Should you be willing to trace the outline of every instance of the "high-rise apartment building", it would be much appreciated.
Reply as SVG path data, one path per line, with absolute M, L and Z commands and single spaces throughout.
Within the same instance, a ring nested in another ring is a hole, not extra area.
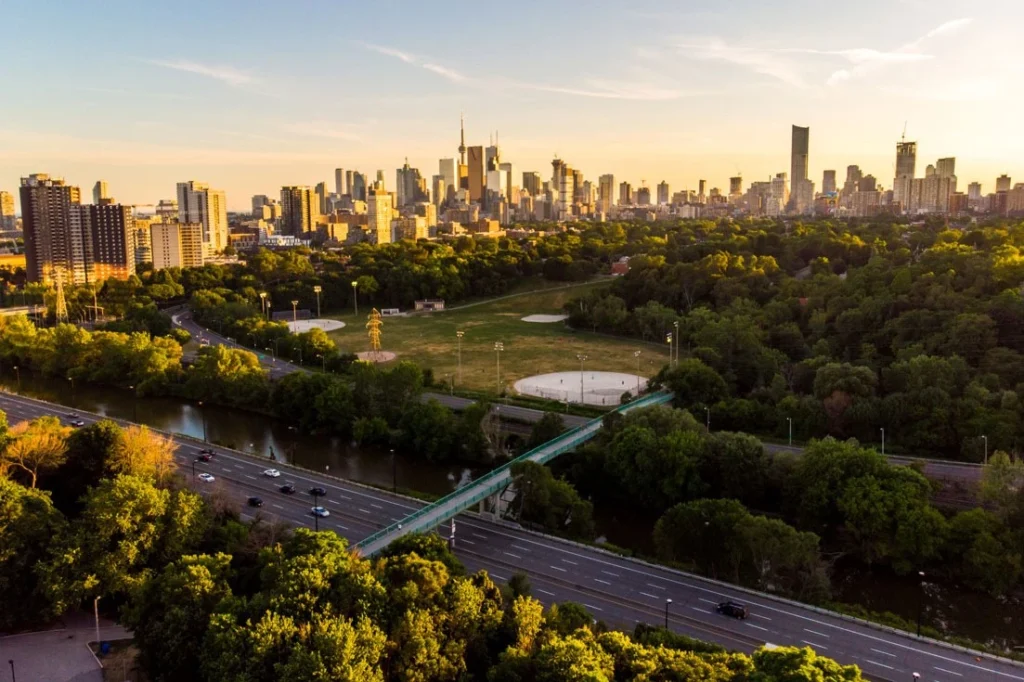
M 1002 192 L 1006 192 L 1010 191 L 1011 187 L 1011 179 L 1009 175 L 1003 174 L 996 179 L 996 193 Z
M 809 185 L 804 181 L 809 179 L 809 127 L 802 127 L 793 125 L 791 132 L 791 170 L 789 176 L 792 188 L 791 197 L 788 203 L 788 210 L 803 214 L 810 208 L 813 201 L 813 185 Z
M 467 148 L 468 154 L 467 170 L 469 197 L 470 201 L 481 202 L 484 194 L 485 182 L 485 167 L 484 148 L 481 146 L 472 146 Z
M 15 210 L 14 197 L 12 193 L 4 191 L 0 191 L 0 231 L 12 231 L 16 229 L 17 224 Z
M 730 186 L 729 193 L 730 197 L 737 197 L 743 194 L 742 187 L 742 176 L 735 176 L 730 178 Z
M 252 213 L 254 217 L 259 218 L 263 217 L 263 207 L 271 203 L 270 198 L 266 195 L 254 195 L 251 200 L 252 206 Z
M 698 188 L 698 195 L 697 199 L 698 203 L 702 204 L 706 203 L 706 189 L 707 181 L 703 179 L 698 181 L 699 190 Z
M 604 174 L 599 177 L 598 186 L 598 209 L 603 212 L 609 212 L 615 203 L 615 179 L 613 174 Z
M 317 209 L 318 197 L 308 186 L 284 186 L 281 190 L 281 200 L 282 214 L 280 230 L 282 234 L 302 237 L 315 229 L 319 213 Z
M 633 194 L 631 184 L 628 182 L 624 181 L 619 184 L 619 205 L 624 206 L 628 206 L 633 204 Z
M 316 199 L 316 211 L 317 215 L 325 215 L 331 212 L 329 204 L 329 192 L 326 182 L 320 182 L 315 186 L 314 191 Z M 313 229 L 315 229 L 315 220 L 313 223 Z
M 552 162 L 553 171 L 552 180 L 552 188 L 555 193 L 555 199 L 560 210 L 564 211 L 568 211 L 572 205 L 575 197 L 575 190 L 576 172 L 561 159 L 556 158 Z
M 836 176 L 836 170 L 824 170 L 823 173 L 822 192 L 825 194 L 830 194 L 835 193 L 837 189 Z
M 968 185 L 968 200 L 973 202 L 974 201 L 980 201 L 982 198 L 982 186 L 980 182 L 973 182 Z
M 36 174 L 21 179 L 20 192 L 25 247 L 27 280 L 31 282 L 51 282 L 55 268 L 61 268 L 66 283 L 85 284 L 87 276 L 85 246 L 80 228 L 76 231 L 72 226 L 72 206 L 80 204 L 80 188 L 65 184 L 63 179 L 53 178 L 45 174 Z
M 111 278 L 121 280 L 126 279 L 135 272 L 135 253 L 134 218 L 131 207 L 118 204 L 105 203 L 100 205 L 77 205 L 71 207 L 71 224 L 81 230 L 86 260 L 85 266 L 87 282 L 102 283 Z
M 438 201 L 441 202 L 448 200 L 449 194 L 453 195 L 459 189 L 458 180 L 458 172 L 456 160 L 452 158 L 439 159 L 439 175 L 443 178 L 445 185 L 443 193 Z
M 536 172 L 524 172 L 522 176 L 523 180 L 523 190 L 527 192 L 529 196 L 534 197 L 542 193 L 541 175 Z
M 367 189 L 366 176 L 358 172 L 353 172 L 352 183 L 350 189 L 351 199 L 359 201 L 367 201 Z
M 391 223 L 393 215 L 393 202 L 392 195 L 387 192 L 383 182 L 378 181 L 368 190 L 368 203 L 367 226 L 368 235 L 371 242 L 378 244 L 391 242 Z
M 98 205 L 107 202 L 110 198 L 107 181 L 99 180 L 94 184 L 93 191 L 93 203 Z
M 955 177 L 955 164 L 956 160 L 955 157 L 939 158 L 935 167 L 935 172 L 941 177 Z
M 163 199 L 158 202 L 155 210 L 156 216 L 161 221 L 177 220 L 179 213 L 177 199 Z
M 432 175 L 431 184 L 431 199 L 432 205 L 439 210 L 444 201 L 446 201 L 449 187 L 448 182 L 442 174 Z
M 408 205 L 421 202 L 426 200 L 425 183 L 419 169 L 410 167 L 407 158 L 402 168 L 396 170 L 397 207 L 402 208 Z
M 176 221 L 154 223 L 151 226 L 151 239 L 153 266 L 155 270 L 173 267 L 202 267 L 204 260 L 204 255 L 201 223 L 180 223 Z
M 873 175 L 867 174 L 869 175 L 864 175 L 858 179 L 857 186 L 859 191 L 867 191 L 872 192 L 877 190 L 877 180 Z
M 770 183 L 769 201 L 766 208 L 767 215 L 773 216 L 778 215 L 785 209 L 789 202 L 790 196 L 787 173 L 777 173 Z
M 495 140 L 485 149 L 485 172 L 497 169 L 501 161 L 500 156 L 500 148 Z
M 898 204 L 904 210 L 908 210 L 912 186 L 916 171 L 916 152 L 917 142 L 899 141 L 896 147 L 896 172 L 893 187 L 893 201 Z
M 133 240 L 134 253 L 136 266 L 148 262 L 152 262 L 151 226 L 153 221 L 149 218 L 145 218 L 140 216 L 135 216 L 132 232 L 131 236 Z
M 498 170 L 503 176 L 502 181 L 505 185 L 506 190 L 504 195 L 507 202 L 512 203 L 514 198 L 514 193 L 518 193 L 518 188 L 514 184 L 516 173 L 514 165 L 509 162 L 502 162 L 498 164 Z
M 670 201 L 670 191 L 669 184 L 665 181 L 663 181 L 657 185 L 657 205 L 667 205 Z
M 345 186 L 344 182 L 345 178 L 345 171 L 341 168 L 336 168 L 334 172 L 335 189 L 335 193 L 339 195 L 345 194 Z
M 201 223 L 203 227 L 203 242 L 207 254 L 219 253 L 228 246 L 228 227 L 225 192 L 211 189 L 208 184 L 195 181 L 189 181 L 177 184 L 178 220 L 183 223 Z
M 637 204 L 641 206 L 649 206 L 651 203 L 651 193 L 650 188 L 643 186 L 637 190 Z
M 353 198 L 352 195 L 353 188 L 353 184 L 355 172 L 350 170 L 345 172 L 345 189 L 344 194 L 346 194 Z

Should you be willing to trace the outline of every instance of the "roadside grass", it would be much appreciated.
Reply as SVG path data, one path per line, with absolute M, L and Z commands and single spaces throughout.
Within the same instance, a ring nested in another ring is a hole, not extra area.
M 578 353 L 587 354 L 586 369 L 598 371 L 636 372 L 637 366 L 634 351 L 641 350 L 640 375 L 650 377 L 667 361 L 667 349 L 661 345 L 571 330 L 561 323 L 529 323 L 519 319 L 530 314 L 562 314 L 565 303 L 588 291 L 609 285 L 609 279 L 556 290 L 540 290 L 447 311 L 384 318 L 382 330 L 382 349 L 395 352 L 398 360 L 410 360 L 425 369 L 432 369 L 436 382 L 444 384 L 447 375 L 455 380 L 455 387 L 493 394 L 500 393 L 499 386 L 511 392 L 514 381 L 528 376 L 559 371 L 571 371 L 579 368 Z M 339 316 L 348 326 L 329 334 L 344 352 L 369 351 L 369 342 L 364 325 L 369 306 L 361 306 L 358 320 L 354 315 Z M 462 342 L 462 378 L 457 378 L 458 360 L 456 333 L 459 329 L 465 333 Z M 494 347 L 500 341 L 505 349 L 500 354 L 500 386 L 497 354 Z

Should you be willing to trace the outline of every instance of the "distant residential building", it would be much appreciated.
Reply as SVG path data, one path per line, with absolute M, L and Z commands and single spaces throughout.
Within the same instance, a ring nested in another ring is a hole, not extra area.
M 153 267 L 157 270 L 173 267 L 199 267 L 203 265 L 204 255 L 201 223 L 182 223 L 175 221 L 155 223 L 151 224 L 151 240 Z
M 155 214 L 160 221 L 178 220 L 178 202 L 174 199 L 163 199 L 158 202 L 155 210 Z
M 835 193 L 837 189 L 836 178 L 836 170 L 824 170 L 823 172 L 822 193 L 827 194 Z
M 916 171 L 916 154 L 917 142 L 899 141 L 896 148 L 896 173 L 893 184 L 894 202 L 900 205 L 902 210 L 908 210 L 913 182 Z
M 797 213 L 807 213 L 813 201 L 813 184 L 808 185 L 809 159 L 809 127 L 802 127 L 793 125 L 791 131 L 791 169 L 789 177 L 792 189 L 792 195 L 788 202 L 790 210 Z
M 314 191 L 316 198 L 316 204 L 315 204 L 317 216 L 327 214 L 331 212 L 331 208 L 329 205 L 329 194 L 326 182 L 320 182 L 315 186 Z M 312 224 L 315 225 L 315 219 Z
M 670 203 L 670 189 L 669 184 L 665 181 L 663 181 L 657 185 L 657 205 L 666 205 Z
M 535 197 L 542 193 L 542 185 L 540 173 L 535 172 L 524 172 L 522 175 L 522 189 L 528 193 L 530 197 Z
M 604 212 L 610 212 L 611 208 L 615 205 L 615 179 L 613 174 L 605 174 L 599 176 L 597 202 L 598 210 Z
M 481 146 L 472 146 L 467 148 L 468 156 L 467 170 L 468 178 L 468 188 L 470 201 L 477 202 L 481 202 L 484 196 L 485 180 L 485 167 L 484 148 Z
M 408 205 L 427 200 L 426 183 L 419 170 L 420 169 L 410 167 L 407 158 L 402 168 L 396 170 L 396 178 L 397 208 L 402 208 Z
M 280 234 L 306 238 L 307 233 L 314 230 L 319 216 L 318 205 L 318 198 L 309 186 L 284 186 L 281 190 L 281 208 L 282 212 Z
M 211 189 L 208 184 L 195 181 L 189 181 L 177 184 L 178 220 L 182 223 L 201 223 L 203 227 L 203 243 L 208 255 L 221 252 L 228 244 L 228 225 L 225 193 L 221 190 Z
M 996 179 L 996 193 L 1002 192 L 1006 192 L 1010 191 L 1011 187 L 1011 179 L 1009 175 L 1003 174 Z
M 359 201 L 367 201 L 367 184 L 365 175 L 358 172 L 353 172 L 352 183 L 350 190 L 351 199 Z
M 136 266 L 148 262 L 152 262 L 151 227 L 153 220 L 135 215 L 132 236 L 134 243 L 134 253 Z
M 1020 215 L 1024 214 L 1024 183 L 1017 183 L 1013 188 L 1006 193 L 1006 204 L 1005 213 L 1008 215 Z
M 624 181 L 619 184 L 619 198 L 618 202 L 620 206 L 626 206 L 633 205 L 633 194 L 631 186 L 629 182 Z
M 99 180 L 94 184 L 93 191 L 93 203 L 98 205 L 106 202 L 110 198 L 107 181 Z
M 949 213 L 952 215 L 960 215 L 968 211 L 969 205 L 969 200 L 967 194 L 960 192 L 955 192 L 950 196 L 949 203 Z
M 969 201 L 979 201 L 982 197 L 982 186 L 980 182 L 971 182 L 968 186 L 968 192 L 967 194 Z
M 87 281 L 94 283 L 102 283 L 111 278 L 123 280 L 135 273 L 135 251 L 134 218 L 131 207 L 117 204 L 104 203 L 100 205 L 73 205 L 71 214 L 72 226 L 79 224 L 85 248 Z
M 17 222 L 15 211 L 14 197 L 12 193 L 4 191 L 0 191 L 0 231 L 8 232 L 16 230 Z
M 368 198 L 367 231 L 371 242 L 379 244 L 391 242 L 391 223 L 393 215 L 393 195 L 387 192 L 382 181 L 378 181 L 370 188 Z
M 427 223 L 426 218 L 421 216 L 408 216 L 392 220 L 392 241 L 425 239 L 429 238 L 429 229 Z
M 730 197 L 736 197 L 743 194 L 742 185 L 742 176 L 735 176 L 730 178 L 730 186 L 729 193 Z
M 428 228 L 435 228 L 438 223 L 438 211 L 436 206 L 431 203 L 424 202 L 415 205 L 415 215 L 424 217 Z
M 651 192 L 650 188 L 646 187 L 642 187 L 637 190 L 637 204 L 641 206 L 647 206 L 651 205 Z
M 342 195 L 347 193 L 345 183 L 345 171 L 341 168 L 336 168 L 334 172 L 335 190 L 335 194 Z
M 872 175 L 868 174 L 860 177 L 857 183 L 857 187 L 859 191 L 875 191 L 877 188 L 877 179 Z
M 27 281 L 32 282 L 51 282 L 56 268 L 61 268 L 66 283 L 83 284 L 87 281 L 85 245 L 80 228 L 77 232 L 72 225 L 72 207 L 80 204 L 80 188 L 66 184 L 63 179 L 53 178 L 45 174 L 36 174 L 21 179 L 20 193 L 25 247 Z
M 264 216 L 263 207 L 271 203 L 270 198 L 266 195 L 254 195 L 252 198 L 252 213 L 254 217 L 260 218 Z

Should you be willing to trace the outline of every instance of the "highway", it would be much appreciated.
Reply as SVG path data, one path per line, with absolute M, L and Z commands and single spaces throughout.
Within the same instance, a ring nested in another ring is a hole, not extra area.
M 841 662 L 858 664 L 868 678 L 885 682 L 911 681 L 913 672 L 919 672 L 924 682 L 1024 682 L 1024 666 L 922 639 L 787 601 L 749 592 L 677 571 L 614 555 L 592 548 L 465 514 L 457 519 L 455 552 L 470 570 L 484 569 L 499 583 L 519 571 L 529 575 L 533 596 L 546 604 L 570 600 L 584 604 L 598 620 L 629 631 L 638 622 L 663 623 L 668 599 L 671 630 L 747 652 L 763 644 L 808 646 Z M 196 471 L 214 474 L 216 481 L 209 484 L 192 479 L 192 465 L 203 443 L 177 437 L 182 474 L 200 491 L 218 490 L 236 500 L 243 514 L 258 511 L 244 506 L 246 497 L 258 494 L 266 503 L 258 514 L 299 526 L 314 527 L 315 520 L 308 514 L 314 500 L 304 491 L 315 484 L 324 487 L 328 494 L 318 502 L 330 511 L 330 518 L 319 520 L 320 528 L 337 532 L 353 543 L 424 506 L 417 501 L 217 447 L 211 464 L 195 464 Z M 69 408 L 10 394 L 0 394 L 0 406 L 12 423 L 50 413 L 67 419 Z M 715 604 L 728 598 L 748 605 L 751 617 L 743 622 L 714 613 Z M 273 480 L 261 474 L 269 465 L 280 469 L 282 476 Z M 295 495 L 283 495 L 277 488 L 288 482 L 299 488 Z M 99 416 L 74 411 L 85 423 L 95 421 Z

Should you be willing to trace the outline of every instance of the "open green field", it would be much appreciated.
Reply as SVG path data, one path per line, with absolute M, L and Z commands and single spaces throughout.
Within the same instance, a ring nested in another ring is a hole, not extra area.
M 633 351 L 642 350 L 640 375 L 650 377 L 668 360 L 667 347 L 566 329 L 563 323 L 544 324 L 524 322 L 519 318 L 533 314 L 562 314 L 564 303 L 595 287 L 609 286 L 606 280 L 563 289 L 530 292 L 503 299 L 471 304 L 464 308 L 409 316 L 383 318 L 382 349 L 395 352 L 398 360 L 410 360 L 425 369 L 432 369 L 438 382 L 457 373 L 457 329 L 465 332 L 462 342 L 462 381 L 456 380 L 456 387 L 497 393 L 499 387 L 494 344 L 499 341 L 504 344 L 501 360 L 501 386 L 511 388 L 516 380 L 531 375 L 578 369 L 577 352 L 588 355 L 586 369 L 635 373 L 637 366 Z M 348 326 L 329 334 L 344 352 L 369 351 L 369 340 L 364 326 L 368 310 L 361 305 L 358 321 L 353 315 L 339 316 Z

